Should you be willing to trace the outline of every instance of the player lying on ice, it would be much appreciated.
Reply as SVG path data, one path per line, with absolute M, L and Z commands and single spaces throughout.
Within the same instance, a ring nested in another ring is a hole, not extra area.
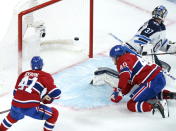
M 134 52 L 125 46 L 119 45 L 115 45 L 110 51 L 110 56 L 113 60 L 117 68 L 117 72 L 113 71 L 112 69 L 108 70 L 108 68 L 103 69 L 103 68 L 96 72 L 95 73 L 96 79 L 92 80 L 91 84 L 96 85 L 100 85 L 104 82 L 110 84 L 113 88 L 114 86 L 114 90 L 111 96 L 111 101 L 116 103 L 120 102 L 123 98 L 123 96 L 128 94 L 130 95 L 130 99 L 127 103 L 127 107 L 129 111 L 136 112 L 148 112 L 158 110 L 161 114 L 164 119 L 165 117 L 164 108 L 162 104 L 161 105 L 160 100 L 165 99 L 175 99 L 176 97 L 176 93 L 168 91 L 169 90 L 164 89 L 166 82 L 165 78 L 161 70 L 161 67 L 155 64 L 149 64 L 151 63 L 145 61 L 139 56 Z
M 52 131 L 54 127 L 58 117 L 59 113 L 57 109 L 53 107 L 49 107 L 43 104 L 48 104 L 52 103 L 54 99 L 58 99 L 59 98 L 61 93 L 60 89 L 57 88 L 51 75 L 50 74 L 43 71 L 42 70 L 43 64 L 43 60 L 38 56 L 36 56 L 32 58 L 31 62 L 31 66 L 32 70 L 29 70 L 22 73 L 18 77 L 14 91 L 14 97 L 13 97 L 11 109 L 8 115 L 5 117 L 0 126 L 0 131 L 5 131 L 9 129 L 13 124 L 20 120 L 24 118 L 24 116 L 28 116 L 34 118 L 34 119 L 45 120 L 44 127 L 43 131 Z M 42 97 L 42 91 L 43 91 L 46 90 L 46 94 Z

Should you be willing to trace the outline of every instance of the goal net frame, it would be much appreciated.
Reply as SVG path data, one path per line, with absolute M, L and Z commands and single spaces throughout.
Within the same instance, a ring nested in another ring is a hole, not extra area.
M 23 16 L 28 14 L 30 13 L 46 7 L 50 5 L 54 4 L 58 2 L 62 1 L 64 0 L 50 0 L 46 2 L 33 7 L 22 11 L 18 14 L 18 73 L 19 75 L 22 71 L 22 53 L 23 37 L 23 30 L 22 26 L 23 22 Z M 88 55 L 90 59 L 91 58 L 93 57 L 93 6 L 94 0 L 90 0 L 90 6 L 89 10 L 90 8 L 89 15 L 89 51 Z

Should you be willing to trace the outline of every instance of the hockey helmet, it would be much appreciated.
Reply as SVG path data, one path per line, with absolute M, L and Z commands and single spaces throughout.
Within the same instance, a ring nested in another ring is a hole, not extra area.
M 162 5 L 159 6 L 157 6 L 152 12 L 152 17 L 155 18 L 161 19 L 163 22 L 168 13 L 167 9 Z
M 39 56 L 34 56 L 31 60 L 31 66 L 32 70 L 42 70 L 43 64 L 43 59 Z
M 116 58 L 128 52 L 128 53 L 132 53 L 133 54 L 138 55 L 138 54 L 130 49 L 124 45 L 117 45 L 113 47 L 112 47 L 110 51 L 109 56 L 112 57 Z
M 124 46 L 120 45 L 115 45 L 117 46 L 112 47 L 109 54 L 111 58 L 112 57 L 117 58 L 118 57 L 124 54 L 125 54 Z

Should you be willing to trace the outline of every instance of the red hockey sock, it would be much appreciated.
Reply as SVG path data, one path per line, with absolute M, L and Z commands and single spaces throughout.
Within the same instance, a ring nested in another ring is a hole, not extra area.
M 6 117 L 6 119 L 5 117 L 0 126 L 0 131 L 5 131 L 9 129 L 16 121 L 17 123 L 17 120 L 15 120 L 10 116 L 10 112 Z
M 130 100 L 129 102 L 128 100 L 127 106 L 128 110 L 132 111 L 133 112 L 148 112 L 152 110 L 152 104 L 151 104 L 147 102 L 136 102 L 132 100 Z
M 47 120 L 46 121 L 44 125 L 44 131 L 52 131 L 55 125 L 55 121 L 56 122 L 59 115 L 59 113 L 57 109 L 53 107 L 51 108 L 52 110 L 52 117 Z
M 165 89 L 165 90 L 162 91 L 162 98 L 165 99 L 170 99 L 169 92 L 170 94 L 170 91 Z

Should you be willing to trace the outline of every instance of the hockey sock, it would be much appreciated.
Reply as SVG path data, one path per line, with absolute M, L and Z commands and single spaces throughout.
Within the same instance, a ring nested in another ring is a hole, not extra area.
M 147 102 L 136 102 L 132 100 L 130 100 L 129 102 L 128 100 L 127 106 L 128 110 L 132 111 L 133 112 L 147 112 L 151 111 L 153 107 L 151 106 L 153 105 Z
M 10 116 L 10 112 L 5 119 L 4 117 L 4 119 L 1 124 L 0 127 L 0 131 L 5 131 L 9 129 L 16 121 L 17 123 L 17 120 L 15 120 Z
M 170 95 L 169 97 L 170 91 L 168 90 L 164 90 L 163 89 L 162 94 L 163 99 L 170 99 Z
M 52 110 L 52 117 L 46 120 L 45 124 L 44 125 L 44 131 L 52 131 L 54 127 L 56 122 L 59 115 L 59 113 L 57 109 L 53 107 L 51 108 Z
M 176 97 L 176 93 L 175 92 L 171 92 L 171 91 L 164 89 L 166 90 L 164 90 L 158 94 L 158 97 L 160 100 L 165 99 L 175 99 Z

